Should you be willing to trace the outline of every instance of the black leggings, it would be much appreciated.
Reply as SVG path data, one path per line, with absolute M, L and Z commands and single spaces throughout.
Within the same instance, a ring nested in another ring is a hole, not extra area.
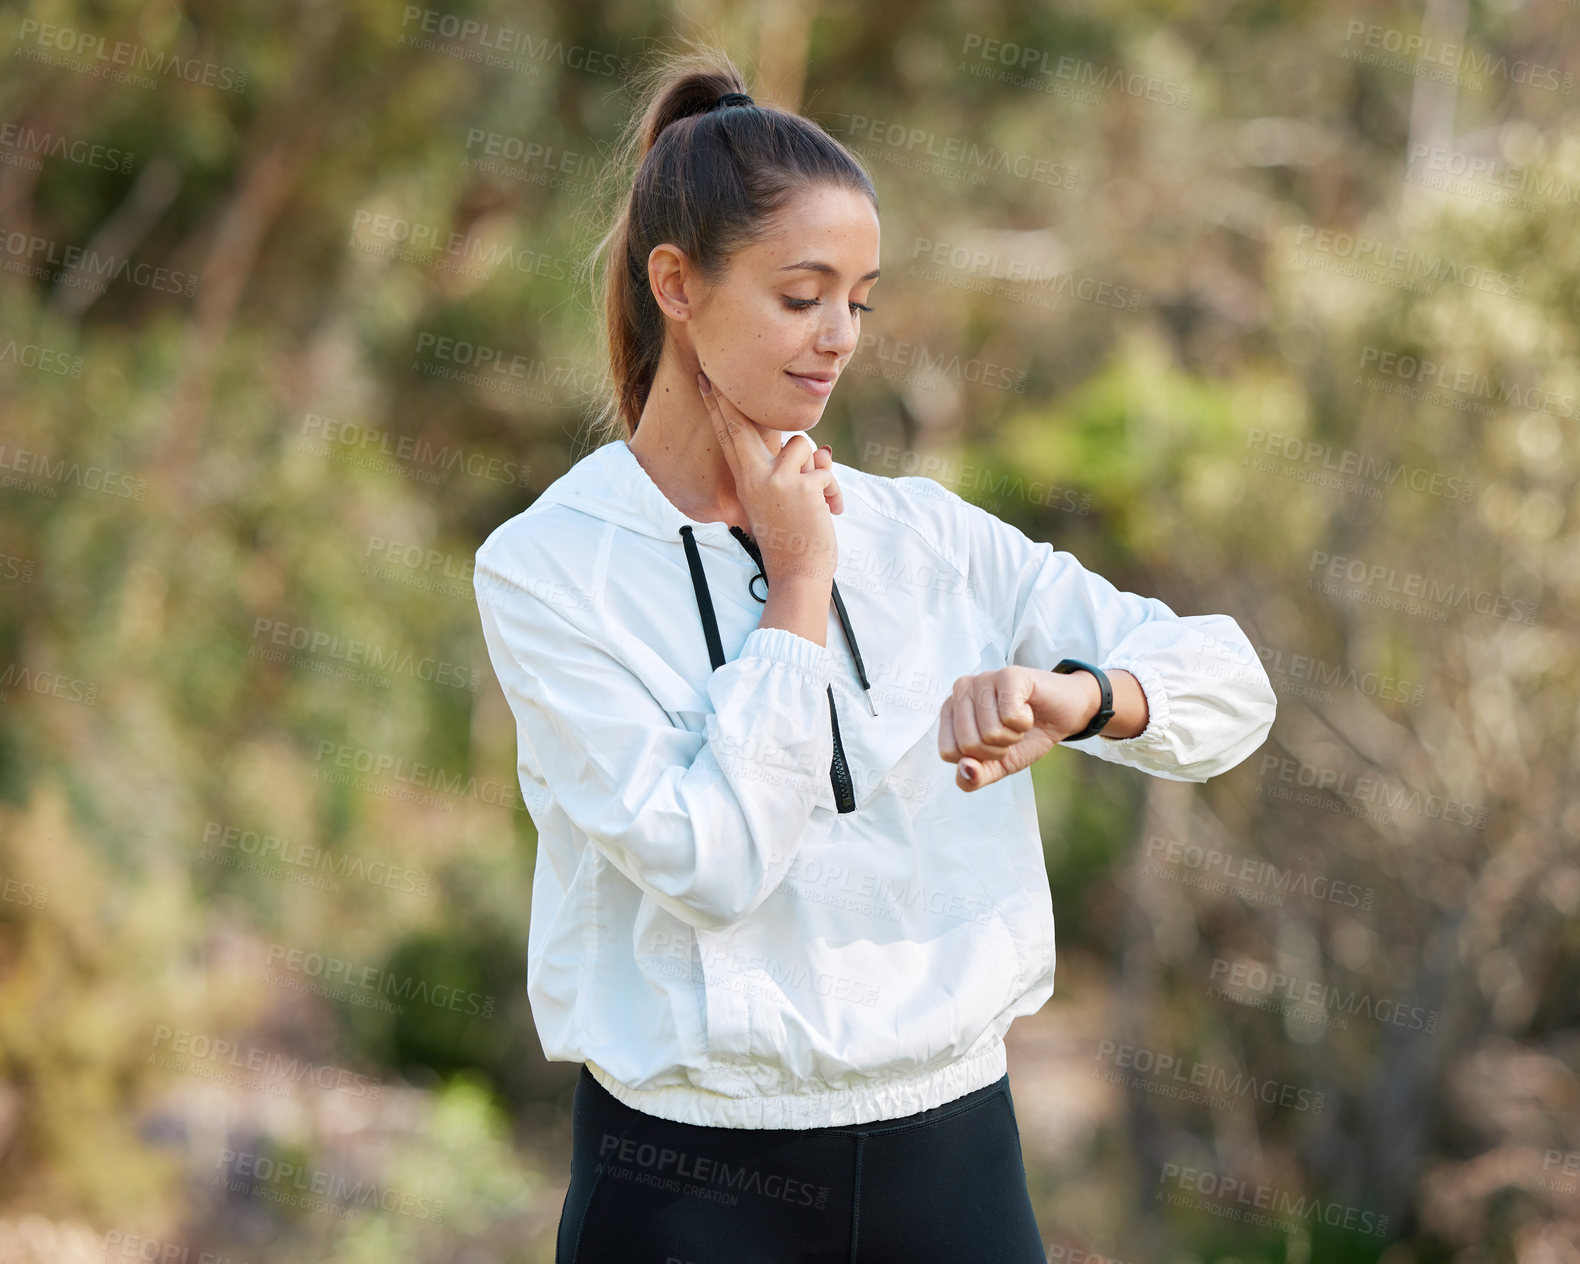
M 1044 1264 L 1044 1254 L 1028 1191 L 1008 1077 L 937 1107 L 902 1118 L 843 1127 L 764 1130 L 699 1126 L 656 1118 L 627 1106 L 598 1084 L 584 1064 L 574 1094 L 571 1178 L 559 1225 L 555 1264 L 1030 1264 Z

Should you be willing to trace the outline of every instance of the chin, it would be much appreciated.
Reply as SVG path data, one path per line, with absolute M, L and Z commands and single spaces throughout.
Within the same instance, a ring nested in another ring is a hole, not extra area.
M 810 407 L 803 405 L 798 408 L 780 409 L 775 417 L 761 420 L 753 419 L 760 428 L 785 434 L 809 431 L 818 424 L 825 409 L 826 401 L 814 401 Z
M 822 409 L 821 408 L 804 419 L 794 420 L 787 420 L 783 426 L 775 427 L 786 433 L 809 432 L 821 421 Z
M 828 398 L 818 399 L 805 396 L 795 386 L 786 386 L 791 393 L 791 399 L 784 404 L 774 408 L 772 416 L 754 416 L 736 404 L 737 408 L 762 430 L 787 434 L 811 430 L 820 421 L 828 403 Z M 758 388 L 760 398 L 773 388 L 771 383 L 763 383 Z

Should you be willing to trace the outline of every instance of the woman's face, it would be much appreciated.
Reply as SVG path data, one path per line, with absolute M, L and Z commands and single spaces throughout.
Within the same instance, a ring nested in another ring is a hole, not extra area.
M 691 272 L 686 282 L 688 319 L 669 322 L 667 332 L 688 364 L 690 350 L 715 388 L 763 428 L 784 431 L 810 430 L 820 418 L 835 383 L 857 349 L 862 311 L 878 273 L 879 229 L 876 211 L 865 194 L 824 184 L 794 196 L 765 235 L 735 253 L 718 284 L 709 285 Z

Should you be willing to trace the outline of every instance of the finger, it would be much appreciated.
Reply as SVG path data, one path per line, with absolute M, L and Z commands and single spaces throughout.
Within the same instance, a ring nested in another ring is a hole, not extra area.
M 956 697 L 952 694 L 941 704 L 938 741 L 940 756 L 944 761 L 958 764 L 955 779 L 956 786 L 969 792 L 986 782 L 980 761 L 961 756 L 956 736 L 956 728 L 953 717 L 956 710 Z
M 981 789 L 1002 779 L 1009 774 L 1010 770 L 1002 761 L 996 760 L 979 761 L 975 760 L 963 760 L 957 773 L 956 781 L 959 788 L 969 792 Z
M 1036 678 L 1020 675 L 1006 681 L 1001 696 L 1001 716 L 1005 724 L 1018 735 L 1024 735 L 1035 727 L 1036 715 L 1030 700 L 1036 688 Z
M 990 758 L 1012 745 L 1018 738 L 1003 722 L 1000 712 L 998 689 L 991 682 L 991 677 L 979 677 L 973 696 L 973 715 L 982 745 L 987 749 L 983 753 Z
M 739 484 L 743 470 L 753 480 L 765 477 L 772 463 L 758 427 L 730 401 L 715 388 L 705 373 L 698 372 L 698 385 L 734 478 Z
M 843 503 L 842 494 L 836 479 L 824 488 L 825 498 L 831 513 L 838 514 L 843 513 Z M 826 445 L 818 449 L 813 455 L 814 466 L 819 469 L 832 470 L 833 460 L 831 448 Z
M 740 478 L 740 459 L 736 452 L 735 425 L 724 417 L 718 403 L 718 398 L 705 374 L 699 371 L 696 376 L 698 388 L 733 479 L 739 484 Z
M 947 762 L 959 762 L 960 754 L 954 738 L 952 712 L 954 700 L 952 695 L 943 702 L 941 707 L 938 726 L 938 746 L 940 757 Z
M 956 786 L 967 792 L 981 789 L 1003 779 L 1027 764 L 1029 760 L 1016 756 L 1012 748 L 1001 757 L 988 759 L 962 758 L 959 762 L 956 775 Z
M 798 433 L 793 435 L 782 447 L 773 462 L 774 472 L 787 468 L 814 474 L 819 472 L 813 460 L 816 451 L 809 438 L 803 434 Z M 827 477 L 832 478 L 831 472 Z
M 979 677 L 961 677 L 951 694 L 956 704 L 953 708 L 954 733 L 956 746 L 963 757 L 990 757 L 989 753 L 981 750 L 981 741 L 976 719 L 976 712 L 974 695 Z
M 802 473 L 810 473 L 815 469 L 832 469 L 832 454 L 826 445 L 816 449 L 809 457 L 806 464 L 802 468 Z
M 983 741 L 990 748 L 1006 749 L 1014 745 L 1032 726 L 1034 718 L 1029 707 L 1020 695 L 1021 683 L 1013 672 L 999 672 L 983 678 L 975 696 L 977 725 Z M 987 686 L 990 680 L 993 686 L 990 692 Z

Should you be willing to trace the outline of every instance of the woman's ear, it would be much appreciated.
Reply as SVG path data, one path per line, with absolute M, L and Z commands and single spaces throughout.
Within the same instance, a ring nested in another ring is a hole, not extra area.
M 688 295 L 693 273 L 684 251 L 670 243 L 662 243 L 651 249 L 647 263 L 649 284 L 660 309 L 664 315 L 676 320 L 689 320 L 691 313 L 691 301 Z

